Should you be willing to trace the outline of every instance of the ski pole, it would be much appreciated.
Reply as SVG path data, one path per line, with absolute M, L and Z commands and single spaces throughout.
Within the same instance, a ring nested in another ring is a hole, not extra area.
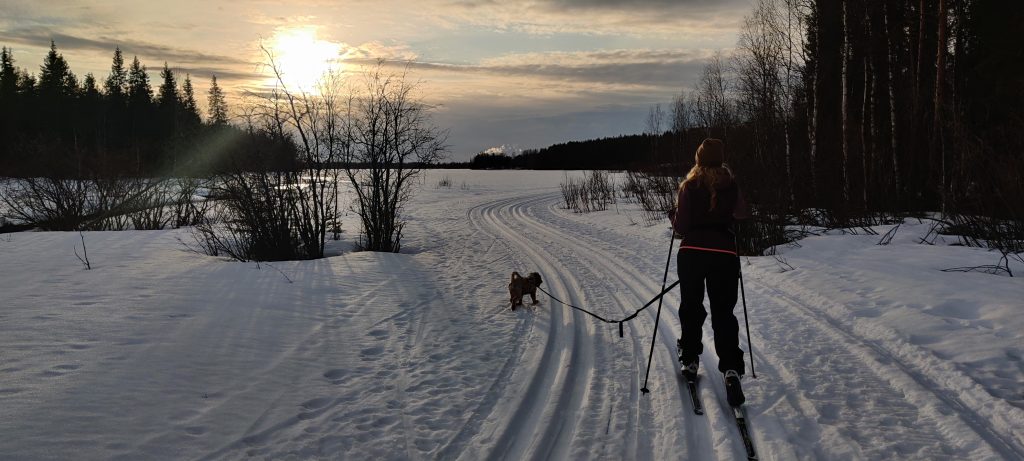
M 647 386 L 653 353 L 657 334 L 658 326 L 660 322 L 660 316 L 665 286 L 667 282 L 667 276 L 672 254 L 672 250 L 674 246 L 674 237 L 675 233 L 674 229 L 671 229 L 669 250 L 663 279 L 662 292 L 662 296 L 659 297 L 658 306 L 658 311 L 656 317 L 656 321 L 652 337 L 652 341 L 645 378 L 644 384 L 641 390 L 643 395 L 649 393 Z
M 734 233 L 734 241 L 736 245 L 737 253 L 738 267 L 741 296 L 743 307 L 746 330 L 748 341 L 749 357 L 751 365 L 751 372 L 754 379 L 757 379 L 756 372 L 754 369 L 753 354 L 753 350 L 750 333 L 746 301 L 745 298 L 745 292 L 742 273 L 742 261 L 738 253 L 739 249 L 738 242 L 738 238 L 736 233 Z
M 750 321 L 746 320 L 746 293 L 743 292 L 743 268 L 739 266 L 739 294 L 743 300 L 743 323 L 746 324 L 746 348 L 751 349 L 751 373 L 754 377 L 754 379 L 758 379 L 758 372 L 754 371 L 754 343 L 751 342 L 751 325 Z

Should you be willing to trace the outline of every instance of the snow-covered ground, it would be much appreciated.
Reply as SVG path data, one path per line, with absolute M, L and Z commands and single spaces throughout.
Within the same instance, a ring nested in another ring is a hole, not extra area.
M 544 296 L 536 306 L 509 312 L 507 285 L 510 271 L 540 271 L 551 294 L 610 318 L 624 318 L 659 291 L 667 254 L 668 226 L 645 227 L 635 205 L 622 203 L 605 212 L 574 214 L 560 208 L 561 172 L 431 171 L 408 209 L 403 254 L 344 252 L 324 260 L 263 264 L 228 262 L 186 251 L 177 239 L 188 237 L 184 231 L 85 233 L 92 270 L 84 270 L 74 255 L 78 233 L 0 234 L 0 459 L 579 459 L 740 459 L 744 452 L 728 410 L 712 342 L 706 341 L 700 394 L 708 414 L 694 416 L 676 367 L 674 341 L 678 335 L 677 290 L 665 298 L 647 396 L 640 392 L 657 309 L 651 307 L 627 325 L 622 339 L 615 324 L 599 323 Z M 828 235 L 808 238 L 783 253 L 793 270 L 784 271 L 774 258 L 748 258 L 743 264 L 757 377 L 744 380 L 754 444 L 764 459 L 1023 459 L 1024 451 L 1024 278 L 939 271 L 945 268 L 994 263 L 999 257 L 981 249 L 915 243 L 928 227 L 908 221 L 890 246 L 876 246 L 877 236 Z M 339 250 L 350 247 L 356 221 L 350 217 Z M 441 177 L 451 178 L 452 188 L 437 188 Z

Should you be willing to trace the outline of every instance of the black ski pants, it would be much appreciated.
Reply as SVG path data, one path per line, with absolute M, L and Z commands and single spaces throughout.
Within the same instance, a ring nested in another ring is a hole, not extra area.
M 723 373 L 728 370 L 735 370 L 742 376 L 745 372 L 743 358 L 743 352 L 739 347 L 739 325 L 733 310 L 736 304 L 740 263 L 738 257 L 732 254 L 700 250 L 682 249 L 677 256 L 677 269 L 681 290 L 681 300 L 679 314 L 682 330 L 681 347 L 681 359 L 684 364 L 694 362 L 703 351 L 702 336 L 702 327 L 708 314 L 703 304 L 706 285 L 710 306 L 715 348 L 719 358 L 718 369 Z

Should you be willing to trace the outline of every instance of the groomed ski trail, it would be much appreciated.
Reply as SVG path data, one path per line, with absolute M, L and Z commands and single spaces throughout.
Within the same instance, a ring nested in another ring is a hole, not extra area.
M 491 406 L 477 416 L 478 426 L 463 429 L 461 458 L 535 459 L 600 458 L 643 459 L 738 459 L 745 453 L 727 405 L 707 322 L 700 392 L 707 415 L 693 415 L 675 357 L 675 340 L 678 336 L 678 291 L 665 296 L 647 397 L 639 394 L 657 306 L 625 325 L 625 338 L 619 338 L 617 325 L 603 323 L 559 304 L 539 292 L 540 304 L 516 310 L 524 333 L 500 378 L 508 381 L 492 386 Z M 749 423 L 760 459 L 825 459 L 966 457 L 972 459 L 1011 459 L 1024 454 L 1018 439 L 984 419 L 992 412 L 973 410 L 952 390 L 925 371 L 841 324 L 841 320 L 821 314 L 820 299 L 786 294 L 772 275 L 744 265 L 759 380 L 745 379 Z M 567 302 L 592 309 L 608 319 L 622 319 L 659 291 L 665 260 L 666 241 L 649 241 L 590 224 L 585 217 L 562 209 L 559 193 L 549 191 L 510 196 L 471 207 L 466 214 L 475 230 L 508 253 L 509 270 L 538 271 L 545 277 L 543 288 Z M 673 256 L 668 281 L 676 280 Z M 829 306 L 831 314 L 842 307 Z M 749 351 L 744 337 L 740 346 Z
M 743 447 L 728 440 L 717 448 L 712 442 L 709 418 L 693 415 L 674 355 L 678 327 L 669 321 L 678 304 L 676 294 L 666 297 L 651 377 L 652 394 L 644 396 L 639 393 L 657 307 L 653 305 L 636 320 L 625 325 L 625 338 L 618 338 L 618 325 L 601 323 L 580 312 L 565 307 L 542 295 L 540 305 L 525 307 L 526 315 L 540 319 L 533 326 L 547 326 L 546 337 L 535 338 L 544 343 L 525 346 L 510 379 L 520 387 L 501 386 L 506 392 L 491 411 L 494 416 L 511 415 L 506 421 L 485 425 L 476 438 L 493 444 L 487 449 L 467 451 L 462 458 L 550 459 L 579 458 L 666 459 L 687 451 L 695 459 L 732 459 Z M 551 225 L 550 221 L 557 219 L 556 198 L 551 192 L 506 198 L 469 209 L 468 215 L 475 228 L 502 244 L 512 255 L 512 268 L 543 273 L 545 289 L 568 303 L 593 307 L 607 317 L 624 318 L 659 291 L 661 274 L 649 278 L 617 260 L 604 258 L 607 253 L 596 241 L 584 241 Z M 721 415 L 710 418 L 721 427 L 731 423 Z M 489 434 L 486 427 L 498 428 Z M 666 247 L 661 256 L 663 267 Z

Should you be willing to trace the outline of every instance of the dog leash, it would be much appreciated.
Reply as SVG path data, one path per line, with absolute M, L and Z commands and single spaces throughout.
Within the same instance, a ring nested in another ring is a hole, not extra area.
M 554 300 L 564 305 L 583 312 L 592 316 L 606 323 L 615 323 L 615 321 L 611 321 L 592 312 L 585 309 L 565 302 L 559 299 L 553 295 L 549 293 L 539 286 L 536 288 L 550 297 Z
M 637 310 L 632 314 L 621 320 L 610 320 L 590 311 L 563 301 L 553 295 L 542 288 L 538 286 L 537 289 L 545 294 L 557 302 L 566 306 L 585 313 L 605 323 L 617 323 L 619 326 L 619 333 L 620 337 L 624 337 L 623 324 L 637 317 L 638 314 L 650 306 L 656 301 L 662 298 L 667 293 L 676 287 L 681 281 L 677 281 L 665 288 L 658 294 Z

